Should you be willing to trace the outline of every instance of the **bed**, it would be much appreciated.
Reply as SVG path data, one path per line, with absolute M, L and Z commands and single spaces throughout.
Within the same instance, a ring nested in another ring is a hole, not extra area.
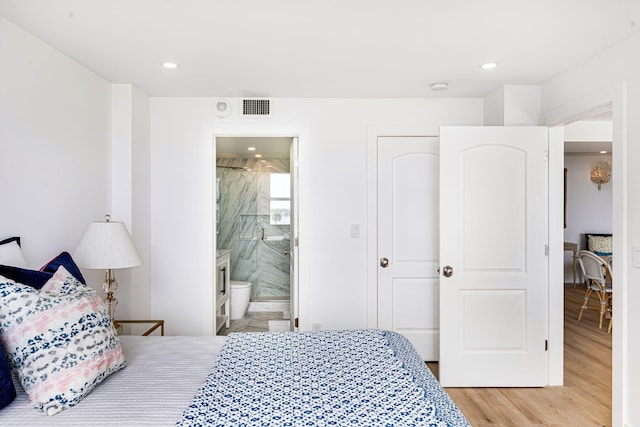
M 50 417 L 30 406 L 28 398 L 16 379 L 18 395 L 15 401 L 0 411 L 0 426 L 165 426 L 226 425 L 401 425 L 468 426 L 466 420 L 404 337 L 392 332 L 372 330 L 302 333 L 240 333 L 225 337 L 147 337 L 123 336 L 119 337 L 127 362 L 127 367 L 109 376 L 77 405 Z M 310 362 L 294 365 L 285 357 L 273 365 L 273 354 L 287 355 Z M 278 387 L 286 392 L 280 398 L 291 398 L 281 402 L 281 412 L 276 411 L 276 394 L 267 392 Z M 365 341 L 373 338 L 379 346 L 388 346 L 387 351 L 377 355 Z M 225 383 L 220 389 L 205 387 L 207 378 L 217 382 L 223 379 Z M 221 409 L 227 409 L 227 416 L 221 417 L 219 413 Z M 204 394 L 212 398 L 207 401 L 198 400 Z M 384 370 L 385 358 L 392 370 Z M 309 341 L 314 341 L 320 346 L 308 346 Z M 209 408 L 209 413 L 202 413 L 203 407 Z M 403 400 L 404 406 L 396 406 Z
M 0 426 L 83 426 L 296 426 L 388 425 L 407 426 L 468 426 L 467 421 L 429 370 L 408 340 L 398 333 L 374 329 L 307 332 L 234 333 L 227 337 L 118 336 L 105 305 L 95 290 L 88 286 L 68 253 L 62 253 L 38 271 L 0 264 Z M 17 251 L 18 243 L 11 241 L 12 250 Z

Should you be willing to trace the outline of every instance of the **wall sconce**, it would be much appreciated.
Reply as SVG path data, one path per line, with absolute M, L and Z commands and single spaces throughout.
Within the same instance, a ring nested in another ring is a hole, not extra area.
M 601 185 L 604 184 L 609 183 L 611 176 L 611 168 L 610 164 L 606 161 L 598 162 L 596 166 L 594 166 L 590 173 L 590 178 L 592 182 L 598 184 L 598 190 L 601 190 Z

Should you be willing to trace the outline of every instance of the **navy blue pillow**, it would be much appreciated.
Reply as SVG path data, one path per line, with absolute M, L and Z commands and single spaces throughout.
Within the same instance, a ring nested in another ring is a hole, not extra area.
M 53 274 L 57 271 L 60 266 L 64 266 L 67 271 L 83 284 L 87 284 L 79 269 L 68 252 L 63 252 L 43 266 L 40 271 Z
M 8 361 L 2 346 L 0 346 L 0 409 L 4 408 L 14 400 L 16 396 L 16 392 L 12 378 L 11 371 L 9 366 Z
M 16 393 L 11 374 L 11 370 L 8 363 L 5 353 L 0 345 L 0 409 L 5 407 L 15 399 Z M 20 245 L 20 237 L 12 237 L 0 241 L 0 245 L 11 243 L 12 241 L 16 241 L 19 247 Z M 11 277 L 5 276 L 1 269 L 4 268 L 19 270 L 21 270 L 16 267 L 0 266 L 0 274 L 13 280 Z
M 0 275 L 1 275 L 16 282 L 28 285 L 36 289 L 41 289 L 44 285 L 53 275 L 52 273 L 44 272 L 36 270 L 32 270 L 11 266 L 0 265 Z
M 42 288 L 46 282 L 50 279 L 60 266 L 64 266 L 67 271 L 83 284 L 87 284 L 79 269 L 68 252 L 63 252 L 57 256 L 42 267 L 41 270 L 32 270 L 11 266 L 0 265 L 0 275 L 19 283 L 25 284 L 36 289 Z

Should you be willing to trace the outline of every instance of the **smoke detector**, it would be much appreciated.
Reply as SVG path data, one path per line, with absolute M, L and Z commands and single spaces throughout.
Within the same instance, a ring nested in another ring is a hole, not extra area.
M 230 114 L 231 110 L 231 105 L 229 101 L 225 99 L 219 99 L 214 102 L 214 104 L 213 111 L 216 117 L 222 118 L 226 117 Z

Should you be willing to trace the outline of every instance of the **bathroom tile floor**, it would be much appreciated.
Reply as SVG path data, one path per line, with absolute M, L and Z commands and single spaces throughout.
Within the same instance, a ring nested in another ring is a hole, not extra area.
M 229 328 L 222 328 L 219 333 L 219 335 L 227 335 L 232 332 L 265 332 L 269 331 L 269 320 L 283 320 L 283 312 L 279 311 L 275 312 L 259 311 L 248 311 L 243 319 L 236 320 L 232 320 Z

